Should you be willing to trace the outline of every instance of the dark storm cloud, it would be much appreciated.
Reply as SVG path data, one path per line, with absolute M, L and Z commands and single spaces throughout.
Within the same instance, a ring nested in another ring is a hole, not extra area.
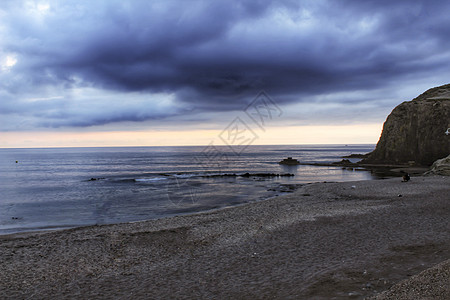
M 4 58 L 1 76 L 1 114 L 31 116 L 36 126 L 91 126 L 123 121 L 157 120 L 193 112 L 233 111 L 241 109 L 263 88 L 281 104 L 316 101 L 350 104 L 356 99 L 318 96 L 361 90 L 360 103 L 376 101 L 370 93 L 425 78 L 431 83 L 443 84 L 450 74 L 450 20 L 447 16 L 450 3 L 438 1 L 347 1 L 252 1 L 176 1 L 7 1 L 0 4 L 1 56 L 16 58 L 17 64 L 7 67 Z M 50 98 L 56 96 L 61 98 L 30 102 L 29 98 Z M 161 95 L 171 95 L 165 101 Z M 102 90 L 107 96 L 100 96 Z

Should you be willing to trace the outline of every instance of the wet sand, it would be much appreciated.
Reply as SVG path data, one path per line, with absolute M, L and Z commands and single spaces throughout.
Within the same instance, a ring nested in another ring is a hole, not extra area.
M 2 299 L 62 299 L 66 298 L 125 299 L 211 299 L 359 299 L 376 295 L 380 299 L 397 299 L 395 295 L 404 295 L 414 287 L 415 299 L 444 299 L 450 296 L 448 288 L 439 286 L 449 281 L 450 244 L 450 177 L 428 177 L 414 177 L 410 182 L 402 183 L 400 178 L 372 181 L 307 184 L 291 194 L 256 203 L 199 214 L 134 223 L 87 227 L 54 232 L 20 234 L 0 236 L 0 294 Z

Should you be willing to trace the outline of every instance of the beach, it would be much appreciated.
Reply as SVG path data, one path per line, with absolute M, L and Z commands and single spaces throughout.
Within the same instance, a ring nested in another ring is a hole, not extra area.
M 201 213 L 132 223 L 84 227 L 58 231 L 26 233 L 0 236 L 0 294 L 2 299 L 66 299 L 70 298 L 111 299 L 306 299 L 362 299 L 369 296 L 378 299 L 401 299 L 400 295 L 409 299 L 410 286 L 414 287 L 415 299 L 444 299 L 450 297 L 450 291 L 445 282 L 449 281 L 450 237 L 450 178 L 438 176 L 414 177 L 408 182 L 401 182 L 401 178 L 336 183 L 328 182 L 306 184 L 290 194 L 258 202 Z

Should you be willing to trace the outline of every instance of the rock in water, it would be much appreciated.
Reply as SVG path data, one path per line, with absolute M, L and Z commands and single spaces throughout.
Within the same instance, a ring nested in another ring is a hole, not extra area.
M 446 130 L 450 127 L 450 84 L 430 89 L 411 101 L 407 101 L 402 103 L 395 108 L 387 118 L 383 126 L 383 130 L 375 150 L 361 163 L 411 164 L 429 166 L 436 160 L 447 156 L 450 152 L 450 135 L 445 134 Z
M 446 157 L 438 160 L 434 162 L 430 170 L 431 171 L 426 172 L 425 175 L 441 175 L 450 176 L 450 155 Z

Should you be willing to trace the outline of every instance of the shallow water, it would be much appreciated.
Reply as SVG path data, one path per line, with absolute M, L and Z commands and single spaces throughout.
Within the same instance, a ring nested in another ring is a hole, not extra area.
M 11 149 L 0 149 L 0 234 L 37 230 L 144 220 L 213 209 L 255 201 L 278 195 L 288 191 L 291 185 L 322 181 L 348 181 L 374 179 L 370 172 L 345 170 L 339 167 L 297 166 L 282 166 L 277 162 L 289 156 L 309 163 L 318 162 L 327 163 L 340 160 L 342 156 L 354 153 L 366 153 L 374 149 L 374 145 L 291 145 L 287 146 L 250 146 L 238 155 L 225 146 L 207 147 L 141 147 L 79 148 Z M 206 177 L 211 175 L 228 174 L 241 174 L 246 173 L 292 173 L 294 177 Z

